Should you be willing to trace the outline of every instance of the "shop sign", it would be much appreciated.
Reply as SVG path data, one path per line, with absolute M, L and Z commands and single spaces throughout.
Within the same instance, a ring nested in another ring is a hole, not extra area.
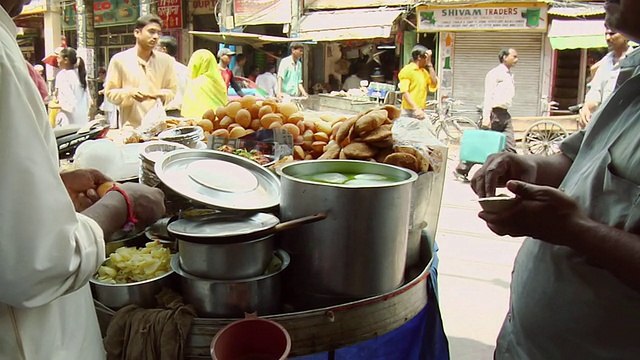
M 157 4 L 157 12 L 158 16 L 162 19 L 163 23 L 163 28 L 169 29 L 182 28 L 182 0 L 158 0 Z
M 418 8 L 418 31 L 423 32 L 456 31 L 501 30 L 511 30 L 546 31 L 547 25 L 547 5 L 534 5 L 528 6 L 516 5 L 512 6 L 473 7 L 442 7 L 422 6 Z
M 234 0 L 234 16 L 235 26 L 255 25 L 266 24 L 281 24 L 290 23 L 291 17 L 291 0 Z
M 120 25 L 133 24 L 140 15 L 139 8 L 139 0 L 115 0 L 99 1 L 97 0 L 93 2 L 94 6 L 94 27 L 98 28 L 103 27 Z M 77 11 L 75 3 L 65 6 L 63 14 L 62 28 L 68 29 L 77 27 Z
M 190 14 L 195 15 L 207 15 L 214 14 L 214 6 L 215 0 L 189 0 L 188 2 L 189 6 L 189 10 Z
M 26 15 L 44 12 L 46 7 L 46 1 L 44 0 L 33 0 L 28 4 L 23 6 L 22 12 L 21 13 L 22 15 Z

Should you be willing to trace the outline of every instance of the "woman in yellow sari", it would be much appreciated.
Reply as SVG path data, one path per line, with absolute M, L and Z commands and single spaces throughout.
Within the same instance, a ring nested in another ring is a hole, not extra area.
M 219 69 L 215 56 L 209 50 L 201 49 L 194 52 L 191 57 L 188 64 L 189 74 L 190 78 L 185 89 L 181 113 L 182 117 L 200 119 L 208 109 L 212 109 L 215 111 L 218 107 L 226 105 L 228 101 L 227 96 L 227 88 Z

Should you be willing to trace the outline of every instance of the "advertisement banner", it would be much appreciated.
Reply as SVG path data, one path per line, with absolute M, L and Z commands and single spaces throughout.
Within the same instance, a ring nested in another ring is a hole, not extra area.
M 266 24 L 281 24 L 290 23 L 291 15 L 291 0 L 234 0 L 234 16 L 235 26 L 255 25 Z
M 214 4 L 215 0 L 189 0 L 188 3 L 189 9 L 189 13 L 193 15 L 214 15 Z
M 104 1 L 94 0 L 94 27 L 98 28 L 103 27 L 119 25 L 133 24 L 140 15 L 139 8 L 139 0 L 110 0 Z M 75 4 L 69 4 L 63 9 L 62 29 L 68 29 L 77 27 L 77 12 Z
M 182 28 L 182 0 L 158 0 L 157 5 L 157 12 L 158 16 L 163 20 L 163 29 L 169 29 Z
M 418 8 L 418 31 L 423 32 L 458 31 L 501 30 L 523 30 L 545 32 L 547 27 L 547 9 L 546 5 L 535 4 L 530 6 L 516 5 L 465 7 L 448 7 L 422 6 Z

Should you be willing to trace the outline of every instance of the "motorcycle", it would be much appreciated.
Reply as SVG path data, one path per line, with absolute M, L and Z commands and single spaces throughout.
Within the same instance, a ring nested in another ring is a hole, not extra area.
M 78 125 L 74 124 L 57 127 L 53 129 L 56 139 L 60 159 L 71 159 L 79 145 L 88 140 L 95 140 L 105 138 L 111 126 L 103 120 L 93 120 L 83 125 Z

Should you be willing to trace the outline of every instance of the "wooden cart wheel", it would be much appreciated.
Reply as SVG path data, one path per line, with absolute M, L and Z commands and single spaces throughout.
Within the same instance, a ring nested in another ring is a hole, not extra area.
M 569 134 L 567 130 L 560 124 L 554 121 L 548 120 L 544 120 L 533 123 L 525 132 L 523 140 L 523 145 L 525 153 L 528 154 L 551 155 L 560 152 L 560 144 Z

